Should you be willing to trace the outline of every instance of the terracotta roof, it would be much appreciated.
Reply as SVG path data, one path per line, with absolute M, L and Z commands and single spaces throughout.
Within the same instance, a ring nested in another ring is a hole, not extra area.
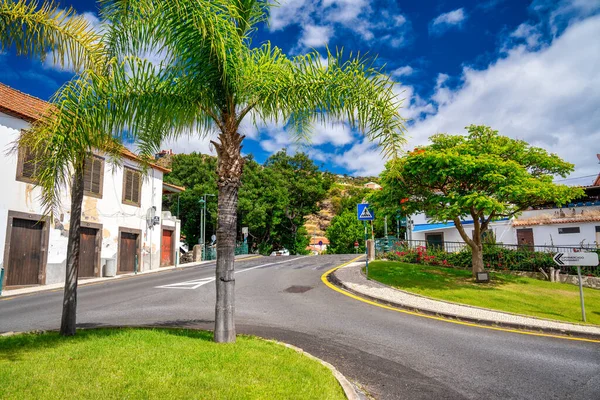
M 187 189 L 184 187 L 175 185 L 167 183 L 163 181 L 163 194 L 164 192 L 175 193 L 179 193 L 184 191 Z M 167 188 L 167 190 L 164 189 Z
M 40 118 L 52 105 L 45 101 L 29 95 L 12 88 L 4 84 L 0 83 L 0 111 L 31 122 Z M 142 161 L 139 157 L 128 149 L 123 148 L 122 153 L 123 156 L 134 161 Z M 153 163 L 148 164 L 153 168 L 167 173 L 172 171 L 171 170 Z
M 124 157 L 134 161 L 142 162 L 142 159 L 137 155 L 126 148 L 123 148 L 121 152 L 123 156 Z M 157 170 L 167 173 L 171 172 L 171 170 L 154 163 L 149 163 L 148 165 Z
M 597 222 L 600 221 L 600 215 L 591 215 L 587 216 L 583 215 L 578 217 L 570 217 L 550 219 L 537 219 L 513 220 L 513 226 L 530 226 L 537 225 L 556 224 L 579 223 Z
M 595 183 L 591 186 L 600 186 L 600 174 L 599 174 L 594 182 Z
M 40 99 L 24 93 L 10 87 L 4 84 L 0 83 L 0 111 L 28 121 L 33 121 L 38 119 L 47 111 L 50 106 L 50 104 Z

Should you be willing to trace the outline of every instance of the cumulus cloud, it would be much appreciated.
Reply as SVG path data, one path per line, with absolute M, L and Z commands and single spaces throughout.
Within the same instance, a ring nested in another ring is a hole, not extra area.
M 303 32 L 299 42 L 302 46 L 312 48 L 317 48 L 326 46 L 333 34 L 332 28 L 328 26 L 323 26 L 307 25 L 303 28 Z
M 405 76 L 409 76 L 413 74 L 414 70 L 411 66 L 407 65 L 397 68 L 391 72 L 391 76 L 399 78 Z
M 433 19 L 429 26 L 429 30 L 430 34 L 438 35 L 442 34 L 448 30 L 454 28 L 458 28 L 462 27 L 463 23 L 467 19 L 467 15 L 464 10 L 464 8 L 460 8 L 455 10 L 442 14 Z
M 307 31 L 307 27 L 321 27 L 328 26 L 330 30 L 326 31 L 327 36 L 319 40 L 312 36 L 320 47 L 325 42 L 340 32 L 353 34 L 361 39 L 370 43 L 380 43 L 396 48 L 406 45 L 409 41 L 407 34 L 411 28 L 411 24 L 400 11 L 395 1 L 391 0 L 385 0 L 374 7 L 373 0 L 283 0 L 271 10 L 269 24 L 270 30 L 274 32 L 282 30 L 292 25 L 299 26 L 302 32 L 299 43 L 293 51 L 301 51 L 311 46 L 307 44 L 307 39 L 311 33 L 318 33 L 314 31 Z

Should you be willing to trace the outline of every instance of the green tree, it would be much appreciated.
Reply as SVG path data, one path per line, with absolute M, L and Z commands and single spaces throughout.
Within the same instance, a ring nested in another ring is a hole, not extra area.
M 438 134 L 431 137 L 431 145 L 417 148 L 400 159 L 390 161 L 381 176 L 383 188 L 380 200 L 392 208 L 401 206 L 406 213 L 426 212 L 433 222 L 453 222 L 462 238 L 472 250 L 472 266 L 473 274 L 484 270 L 482 247 L 482 238 L 493 220 L 515 216 L 530 207 L 550 203 L 561 205 L 582 194 L 582 189 L 553 183 L 553 176 L 567 176 L 573 169 L 573 165 L 564 161 L 554 154 L 549 154 L 546 150 L 528 145 L 526 142 L 505 137 L 487 126 L 467 126 L 468 136 Z M 467 219 L 473 221 L 473 237 L 468 234 L 464 224 Z
M 107 40 L 116 51 L 110 74 L 90 70 L 85 80 L 78 80 L 73 92 L 80 94 L 57 104 L 59 108 L 86 109 L 86 131 L 112 132 L 127 128 L 128 134 L 134 137 L 142 154 L 154 154 L 163 140 L 197 131 L 204 135 L 217 131 L 219 136 L 212 143 L 217 153 L 218 207 L 215 326 L 215 342 L 235 342 L 234 303 L 234 253 L 236 233 L 238 196 L 244 162 L 241 152 L 244 135 L 239 130 L 244 118 L 285 123 L 289 132 L 298 138 L 307 137 L 314 121 L 347 120 L 351 127 L 365 134 L 368 139 L 381 143 L 386 155 L 397 155 L 403 142 L 403 120 L 399 114 L 399 100 L 392 89 L 394 83 L 364 58 L 327 54 L 328 64 L 321 63 L 321 56 L 315 52 L 289 59 L 281 50 L 267 42 L 258 47 L 252 47 L 252 37 L 259 23 L 266 20 L 269 2 L 253 0 L 181 0 L 174 2 L 154 0 L 104 0 L 100 11 L 103 19 L 110 22 Z M 158 50 L 165 54 L 166 59 L 159 67 L 147 62 L 137 62 L 136 55 Z
M 364 227 L 363 222 L 357 220 L 356 211 L 345 210 L 341 214 L 334 217 L 326 231 L 326 236 L 331 242 L 326 251 L 331 254 L 349 254 L 355 252 L 354 244 L 357 240 L 359 244 L 359 253 L 365 252 L 364 231 Z

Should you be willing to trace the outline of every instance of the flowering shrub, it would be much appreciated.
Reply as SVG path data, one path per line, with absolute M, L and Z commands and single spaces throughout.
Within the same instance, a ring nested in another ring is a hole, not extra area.
M 538 272 L 540 267 L 549 272 L 550 267 L 558 268 L 553 259 L 553 253 L 545 252 L 536 252 L 525 249 L 508 249 L 501 246 L 484 246 L 484 264 L 487 269 L 502 271 L 521 271 Z M 402 243 L 398 241 L 399 249 L 386 253 L 382 257 L 392 261 L 398 261 L 408 263 L 438 266 L 443 266 L 470 269 L 472 265 L 472 254 L 470 248 L 466 247 L 461 251 L 453 253 L 445 252 L 442 248 L 421 246 L 414 248 L 409 248 Z M 569 270 L 563 271 L 571 274 L 576 274 L 576 268 L 572 266 Z M 594 270 L 590 276 L 600 276 L 600 270 Z

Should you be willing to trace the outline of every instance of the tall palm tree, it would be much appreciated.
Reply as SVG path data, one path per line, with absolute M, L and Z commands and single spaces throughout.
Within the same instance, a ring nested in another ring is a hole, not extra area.
M 103 15 L 122 30 L 115 36 L 120 42 L 121 50 L 133 52 L 155 48 L 165 57 L 165 63 L 158 69 L 148 68 L 141 73 L 155 74 L 160 69 L 163 82 L 156 88 L 136 78 L 136 87 L 123 78 L 105 94 L 112 99 L 107 103 L 115 120 L 130 118 L 130 124 L 153 127 L 145 132 L 140 128 L 140 150 L 147 153 L 157 150 L 162 140 L 174 137 L 187 129 L 196 128 L 202 136 L 217 131 L 217 139 L 211 142 L 218 156 L 218 211 L 215 327 L 214 337 L 217 342 L 235 342 L 234 303 L 234 256 L 238 194 L 244 162 L 241 151 L 244 135 L 239 129 L 244 118 L 284 123 L 292 134 L 302 138 L 309 136 L 312 124 L 332 119 L 344 120 L 371 140 L 381 144 L 384 153 L 392 155 L 398 152 L 403 141 L 403 120 L 399 113 L 400 102 L 392 91 L 393 82 L 363 58 L 327 53 L 327 63 L 323 63 L 319 54 L 314 52 L 290 58 L 268 42 L 256 47 L 252 46 L 252 37 L 260 23 L 267 20 L 269 3 L 261 0 L 236 0 L 204 2 L 196 0 L 163 1 L 159 0 L 104 0 Z M 200 21 L 213 20 L 214 31 L 208 33 Z
M 2 49 L 16 48 L 17 53 L 44 59 L 50 50 L 55 62 L 62 66 L 74 68 L 78 73 L 74 79 L 63 86 L 52 98 L 52 105 L 41 119 L 33 124 L 32 128 L 21 135 L 15 147 L 27 147 L 36 154 L 36 182 L 42 189 L 42 200 L 46 213 L 52 216 L 59 210 L 62 189 L 71 186 L 69 234 L 68 238 L 65 285 L 60 333 L 64 335 L 74 335 L 76 330 L 77 285 L 79 264 L 81 214 L 84 191 L 84 178 L 85 162 L 93 150 L 101 150 L 108 154 L 114 163 L 119 163 L 122 149 L 119 139 L 120 131 L 129 119 L 119 127 L 115 121 L 112 125 L 106 107 L 98 106 L 106 96 L 101 97 L 108 81 L 114 83 L 126 78 L 128 85 L 135 86 L 136 78 L 145 79 L 145 84 L 152 84 L 158 79 L 165 82 L 160 73 L 148 74 L 145 67 L 147 63 L 134 57 L 122 58 L 119 52 L 119 27 L 104 24 L 102 31 L 95 31 L 85 18 L 76 14 L 73 8 L 62 9 L 52 2 L 45 3 L 4 0 L 0 4 L 0 45 Z M 133 136 L 137 133 L 137 124 L 128 129 Z M 208 20 L 205 24 L 208 33 L 212 22 Z M 152 125 L 139 125 L 148 131 Z M 159 82 L 156 82 L 155 91 L 159 90 Z M 123 74 L 122 70 L 134 73 Z

